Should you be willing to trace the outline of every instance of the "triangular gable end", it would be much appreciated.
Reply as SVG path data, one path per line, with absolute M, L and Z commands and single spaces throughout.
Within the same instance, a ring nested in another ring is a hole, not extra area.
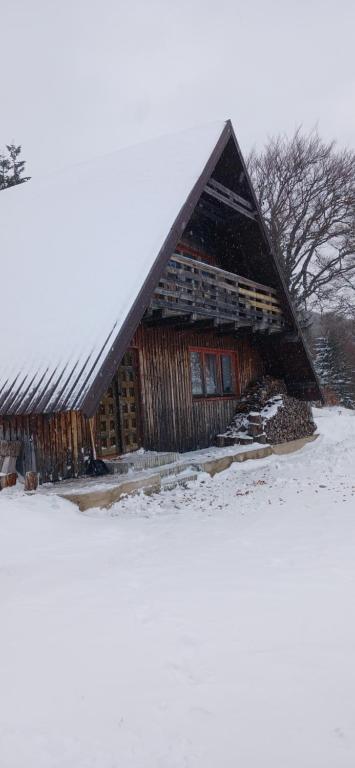
M 243 176 L 243 203 L 250 201 L 250 217 L 256 221 L 259 235 L 263 244 L 262 263 L 264 282 L 268 282 L 268 277 L 272 274 L 282 297 L 286 313 L 295 332 L 296 338 L 289 347 L 287 340 L 282 339 L 282 347 L 278 351 L 279 355 L 291 355 L 309 373 L 305 388 L 313 400 L 322 398 L 317 376 L 278 261 L 273 251 L 250 178 L 230 120 L 228 120 L 202 172 L 177 216 L 140 291 L 133 304 L 102 366 L 87 392 L 79 392 L 73 408 L 83 411 L 86 416 L 91 417 L 96 413 L 100 400 L 110 384 L 152 297 L 156 287 L 167 264 L 178 244 L 191 218 L 202 195 L 208 188 L 210 194 L 223 201 L 218 183 L 219 175 L 228 181 L 228 188 L 233 191 L 233 186 L 240 188 L 240 180 Z

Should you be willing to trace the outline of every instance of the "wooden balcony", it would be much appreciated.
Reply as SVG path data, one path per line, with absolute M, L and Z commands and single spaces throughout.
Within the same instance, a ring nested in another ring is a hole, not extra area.
M 212 321 L 215 326 L 228 326 L 236 330 L 243 327 L 273 332 L 279 332 L 286 326 L 277 293 L 275 289 L 218 268 L 179 254 L 173 254 L 157 287 L 145 316 L 145 321 L 149 323 L 162 321 L 171 322 L 190 322 Z

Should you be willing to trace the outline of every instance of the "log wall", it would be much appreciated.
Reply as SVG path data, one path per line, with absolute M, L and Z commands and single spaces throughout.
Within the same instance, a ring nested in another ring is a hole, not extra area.
M 257 347 L 248 340 L 238 340 L 232 336 L 221 336 L 214 332 L 179 331 L 162 327 L 148 328 L 140 326 L 132 342 L 139 350 L 141 389 L 143 444 L 145 448 L 153 450 L 174 450 L 183 451 L 211 445 L 217 433 L 224 430 L 229 423 L 236 409 L 239 396 L 206 398 L 192 398 L 189 352 L 190 347 L 199 347 L 234 350 L 237 356 L 239 384 L 241 393 L 250 381 L 260 376 L 264 371 L 265 364 Z

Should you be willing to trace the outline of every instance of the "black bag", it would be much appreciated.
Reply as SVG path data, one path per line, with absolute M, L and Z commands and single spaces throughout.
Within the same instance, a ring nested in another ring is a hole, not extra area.
M 108 470 L 107 466 L 103 460 L 99 459 L 94 459 L 91 457 L 85 462 L 85 474 L 91 476 L 100 476 L 108 474 Z

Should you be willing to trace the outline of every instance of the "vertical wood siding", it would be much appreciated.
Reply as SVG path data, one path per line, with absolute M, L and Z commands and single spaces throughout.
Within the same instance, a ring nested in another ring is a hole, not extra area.
M 22 452 L 18 462 L 20 471 L 24 472 L 32 469 L 40 472 L 42 482 L 60 480 L 58 479 L 80 476 L 84 471 L 84 461 L 90 450 L 90 437 L 87 419 L 78 412 L 65 412 L 51 415 L 36 415 L 16 417 L 0 417 L 0 439 L 13 440 L 20 440 L 22 444 Z
M 145 448 L 155 450 L 175 450 L 182 451 L 210 445 L 214 441 L 216 434 L 226 428 L 236 409 L 238 397 L 225 398 L 197 399 L 192 398 L 189 353 L 189 347 L 200 347 L 235 350 L 237 356 L 240 391 L 242 392 L 250 381 L 264 373 L 264 362 L 258 349 L 248 340 L 238 340 L 231 336 L 222 336 L 214 332 L 194 332 L 157 328 L 147 328 L 140 326 L 132 342 L 139 350 L 142 406 L 143 444 Z
M 250 381 L 261 375 L 264 370 L 263 358 L 257 348 L 249 340 L 237 340 L 232 336 L 221 336 L 213 332 L 191 332 L 160 328 L 146 328 L 140 325 L 131 344 L 138 348 L 140 376 L 142 443 L 147 450 L 187 450 L 210 445 L 218 432 L 222 431 L 229 423 L 236 409 L 238 397 L 193 400 L 191 384 L 189 352 L 190 347 L 199 347 L 235 350 L 238 363 L 239 386 L 242 392 Z M 82 413 L 73 411 L 49 415 L 36 415 L 16 417 L 0 417 L 0 439 L 20 440 L 23 446 L 18 469 L 23 472 L 33 469 L 40 472 L 42 482 L 51 481 L 78 476 L 84 473 L 84 461 L 90 450 L 90 434 L 87 419 Z

